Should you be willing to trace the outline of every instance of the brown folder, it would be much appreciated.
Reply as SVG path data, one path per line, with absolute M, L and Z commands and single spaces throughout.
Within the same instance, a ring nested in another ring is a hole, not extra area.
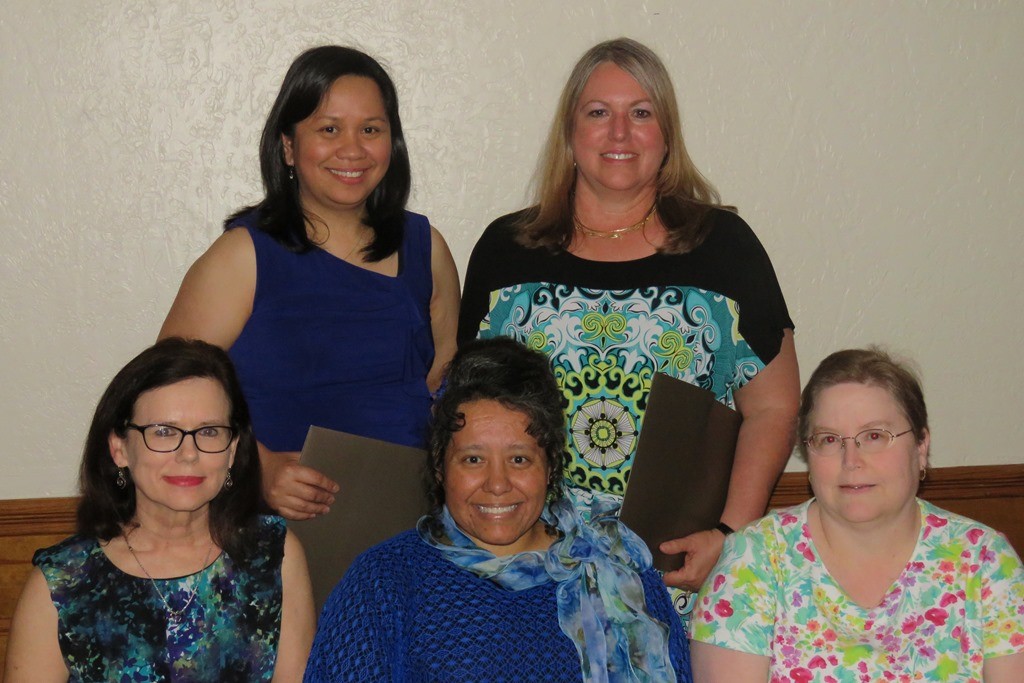
M 425 474 L 426 454 L 424 450 L 313 426 L 309 429 L 300 460 L 301 464 L 317 469 L 338 483 L 341 488 L 328 514 L 307 521 L 289 522 L 288 526 L 303 544 L 309 566 L 316 608 L 319 612 L 333 588 L 343 576 L 354 559 L 365 550 L 403 531 L 413 528 L 420 517 L 428 511 Z
M 719 522 L 726 501 L 737 437 L 742 419 L 739 413 L 718 402 L 711 392 L 665 374 L 657 372 L 653 378 L 640 436 L 621 511 L 621 520 L 646 542 L 652 553 L 655 567 L 666 572 L 682 567 L 684 555 L 666 555 L 657 550 L 660 543 L 685 536 L 700 530 L 713 529 Z

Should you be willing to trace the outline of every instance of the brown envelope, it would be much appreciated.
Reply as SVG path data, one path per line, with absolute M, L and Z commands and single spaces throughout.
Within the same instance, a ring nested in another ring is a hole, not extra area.
M 621 519 L 646 542 L 652 553 L 655 567 L 666 572 L 682 567 L 684 555 L 665 555 L 658 550 L 660 543 L 685 536 L 700 530 L 712 529 L 719 523 L 726 499 L 737 438 L 742 418 L 739 413 L 718 402 L 711 392 L 661 373 L 656 373 L 653 378 L 640 436 L 621 511 Z
M 304 547 L 309 566 L 316 609 L 320 611 L 331 591 L 357 556 L 374 545 L 415 526 L 418 519 L 428 511 L 425 474 L 426 454 L 424 450 L 322 428 L 311 426 L 302 451 L 301 464 L 317 469 L 338 483 L 341 488 L 328 514 L 311 520 L 288 523 L 288 527 L 297 535 Z

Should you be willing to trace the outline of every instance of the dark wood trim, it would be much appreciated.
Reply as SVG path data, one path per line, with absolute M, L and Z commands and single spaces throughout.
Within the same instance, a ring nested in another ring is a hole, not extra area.
M 778 481 L 769 502 L 769 509 L 789 507 L 801 503 L 812 496 L 808 482 L 806 472 L 784 472 Z
M 64 498 L 45 498 L 0 500 L 0 536 L 20 536 L 44 534 L 72 534 L 76 525 L 76 509 L 78 497 L 66 497 Z
M 930 500 L 968 500 L 994 498 L 1024 498 L 1024 464 L 965 466 L 932 469 L 921 486 L 920 496 Z M 75 526 L 75 512 L 78 497 L 0 500 L 0 536 L 14 536 L 43 534 L 72 533 Z M 811 496 L 806 472 L 786 472 L 781 477 L 774 490 L 769 507 L 776 508 L 798 504 Z
M 921 496 L 927 499 L 957 500 L 987 498 L 1024 497 L 1024 463 L 1004 465 L 966 466 L 931 469 L 921 487 Z
M 963 466 L 931 469 L 919 490 L 919 496 L 940 507 L 982 522 L 1005 534 L 1018 553 L 1024 556 L 1024 464 Z M 768 506 L 773 509 L 792 506 L 807 500 L 811 495 L 806 472 L 788 472 L 783 474 L 774 490 Z
M 1024 463 L 1003 465 L 963 466 L 931 469 L 921 486 L 919 492 L 920 497 L 933 501 L 968 500 L 995 498 L 1024 498 Z M 781 477 L 775 488 L 769 504 L 771 509 L 799 504 L 810 497 L 811 493 L 806 472 L 786 472 Z
M 921 497 L 931 500 L 967 500 L 997 498 L 1024 498 L 1024 464 L 964 466 L 931 469 L 920 490 Z M 43 534 L 72 533 L 75 526 L 75 512 L 78 497 L 0 500 L 0 536 L 14 536 Z M 798 504 L 811 496 L 806 472 L 786 472 L 781 477 L 774 490 L 769 507 L 776 508 Z

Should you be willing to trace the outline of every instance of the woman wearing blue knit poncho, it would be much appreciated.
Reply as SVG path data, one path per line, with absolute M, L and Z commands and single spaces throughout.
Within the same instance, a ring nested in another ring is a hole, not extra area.
M 358 558 L 326 603 L 306 673 L 305 681 L 691 681 L 687 641 L 644 543 L 614 517 L 611 500 L 595 499 L 592 522 L 583 525 L 571 501 L 562 497 L 561 478 L 565 436 L 561 398 L 546 358 L 508 339 L 494 339 L 465 345 L 451 363 L 446 389 L 435 408 L 430 451 L 434 511 L 412 529 L 371 549 Z

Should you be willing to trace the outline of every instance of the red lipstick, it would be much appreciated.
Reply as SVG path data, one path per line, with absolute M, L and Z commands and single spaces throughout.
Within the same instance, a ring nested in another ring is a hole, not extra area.
M 197 486 L 204 481 L 205 477 L 191 476 L 165 476 L 164 480 L 170 484 L 175 486 L 186 487 L 192 487 Z

